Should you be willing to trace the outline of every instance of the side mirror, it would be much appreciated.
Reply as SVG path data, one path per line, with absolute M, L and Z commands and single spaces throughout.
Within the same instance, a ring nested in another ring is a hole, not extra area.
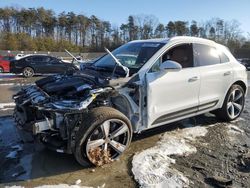
M 164 61 L 160 66 L 160 70 L 173 69 L 178 70 L 182 69 L 182 66 L 178 63 L 176 61 L 168 60 L 166 61 Z

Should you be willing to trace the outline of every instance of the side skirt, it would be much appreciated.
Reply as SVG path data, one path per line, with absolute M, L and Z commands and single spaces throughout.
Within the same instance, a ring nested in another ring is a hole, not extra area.
M 152 124 L 153 126 L 157 124 L 160 124 L 164 122 L 170 121 L 174 119 L 177 119 L 181 117 L 190 115 L 196 113 L 200 112 L 201 111 L 207 111 L 207 110 L 216 106 L 218 102 L 218 100 L 211 102 L 200 105 L 193 107 L 182 110 L 175 112 L 164 115 L 156 119 Z

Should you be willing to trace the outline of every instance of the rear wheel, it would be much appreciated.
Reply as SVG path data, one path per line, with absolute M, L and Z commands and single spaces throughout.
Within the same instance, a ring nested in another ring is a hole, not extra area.
M 240 115 L 243 110 L 245 102 L 245 93 L 242 87 L 238 85 L 233 85 L 230 89 L 225 98 L 223 105 L 221 109 L 216 110 L 215 115 L 220 119 L 224 121 L 231 121 L 237 119 Z
M 0 67 L 0 73 L 3 73 L 4 71 L 2 67 Z
M 132 130 L 130 122 L 125 115 L 115 109 L 108 107 L 99 107 L 92 110 L 88 115 L 86 120 L 82 124 L 76 136 L 76 142 L 75 157 L 78 162 L 82 165 L 86 165 L 86 160 L 91 163 L 97 166 L 101 166 L 112 162 L 118 158 L 128 147 L 131 141 L 132 135 Z
M 34 71 L 33 68 L 29 67 L 25 67 L 23 70 L 23 76 L 27 78 L 32 77 L 34 75 Z

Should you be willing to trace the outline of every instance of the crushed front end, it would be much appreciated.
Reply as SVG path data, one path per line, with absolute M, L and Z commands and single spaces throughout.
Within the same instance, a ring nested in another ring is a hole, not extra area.
M 81 75 L 57 75 L 45 78 L 36 82 L 36 84 L 23 89 L 15 95 L 13 96 L 16 106 L 14 113 L 14 118 L 18 127 L 34 133 L 32 134 L 49 148 L 58 151 L 56 152 L 72 153 L 74 152 L 75 142 L 75 133 L 79 130 L 79 125 L 84 119 L 84 115 L 89 109 L 99 105 L 109 105 L 105 95 L 115 92 L 112 87 L 105 86 L 105 82 Z

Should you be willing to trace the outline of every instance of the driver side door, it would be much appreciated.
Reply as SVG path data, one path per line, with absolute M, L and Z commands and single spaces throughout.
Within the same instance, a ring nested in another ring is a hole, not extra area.
M 146 72 L 146 76 L 147 108 L 146 106 L 147 114 L 147 128 L 155 127 L 167 123 L 190 116 L 197 113 L 198 107 L 198 103 L 200 83 L 200 75 L 199 70 L 195 67 L 193 61 L 193 48 L 192 44 L 182 44 L 172 48 L 165 53 L 161 58 L 159 58 L 155 64 L 147 74 Z M 155 68 L 159 65 L 166 60 L 172 60 L 177 62 L 182 65 L 182 69 L 172 69 L 162 70 Z

